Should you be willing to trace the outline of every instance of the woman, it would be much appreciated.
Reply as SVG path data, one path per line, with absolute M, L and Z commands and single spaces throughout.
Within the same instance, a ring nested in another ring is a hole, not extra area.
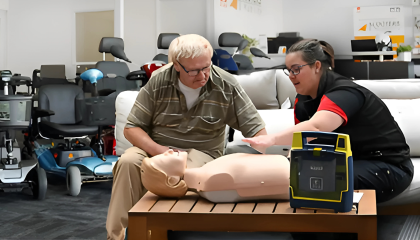
M 351 146 L 354 162 L 354 189 L 376 189 L 377 202 L 383 202 L 391 199 L 399 194 L 409 186 L 413 177 L 414 168 L 410 158 L 410 149 L 401 130 L 388 109 L 381 99 L 367 89 L 332 71 L 334 67 L 334 50 L 327 42 L 313 39 L 306 39 L 292 45 L 286 57 L 286 67 L 284 71 L 296 88 L 297 95 L 294 108 L 295 116 L 295 126 L 279 133 L 256 137 L 242 140 L 256 146 L 257 150 L 263 151 L 273 145 L 292 145 L 293 132 L 304 131 L 318 131 L 344 133 L 350 136 Z

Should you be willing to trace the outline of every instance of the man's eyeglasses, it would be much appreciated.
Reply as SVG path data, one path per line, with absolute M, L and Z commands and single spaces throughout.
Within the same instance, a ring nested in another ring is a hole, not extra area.
M 289 69 L 285 68 L 284 70 L 283 68 L 284 73 L 288 76 L 291 74 L 289 73 L 294 73 L 292 74 L 297 75 L 300 73 L 300 69 L 304 66 L 311 65 L 315 63 L 316 62 L 312 63 L 311 63 L 303 65 L 294 65 Z
M 183 65 L 178 61 L 177 61 L 179 65 L 183 68 L 186 73 L 188 73 L 189 76 L 197 76 L 199 73 L 201 71 L 206 74 L 210 72 L 210 68 L 212 64 L 209 64 L 211 65 L 202 69 L 196 70 L 187 71 Z

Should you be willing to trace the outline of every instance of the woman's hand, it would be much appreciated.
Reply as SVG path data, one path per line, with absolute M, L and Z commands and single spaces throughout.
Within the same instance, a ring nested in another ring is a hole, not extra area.
M 251 147 L 263 153 L 265 153 L 265 152 L 267 148 L 272 146 L 275 145 L 275 140 L 274 136 L 270 135 L 262 135 L 255 137 L 242 139 L 242 141 L 249 143 L 250 143 Z

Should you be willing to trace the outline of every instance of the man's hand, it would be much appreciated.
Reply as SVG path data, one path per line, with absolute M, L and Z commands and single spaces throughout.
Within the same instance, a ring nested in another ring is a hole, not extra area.
M 187 152 L 184 150 L 174 148 L 170 148 L 175 152 Z

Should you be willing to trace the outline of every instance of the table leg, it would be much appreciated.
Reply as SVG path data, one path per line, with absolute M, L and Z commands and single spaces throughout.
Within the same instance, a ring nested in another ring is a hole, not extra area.
M 358 233 L 358 240 L 376 240 L 377 238 L 377 217 L 375 216 L 365 216 L 360 222 L 357 233 Z
M 128 225 L 127 238 L 129 240 L 146 240 L 150 239 L 149 234 L 147 230 L 147 218 L 144 216 L 130 216 Z

